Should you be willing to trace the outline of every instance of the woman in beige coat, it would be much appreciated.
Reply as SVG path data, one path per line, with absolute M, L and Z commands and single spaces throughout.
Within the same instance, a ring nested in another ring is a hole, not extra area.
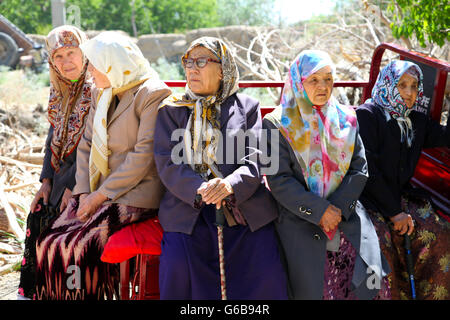
M 150 67 L 148 62 L 134 43 L 127 38 L 113 32 L 104 32 L 80 47 L 90 62 L 88 71 L 92 74 L 96 87 L 93 91 L 92 107 L 83 137 L 78 147 L 77 158 L 76 184 L 67 208 L 37 240 L 37 299 L 98 299 L 111 298 L 117 293 L 118 277 L 112 264 L 103 263 L 100 259 L 104 246 L 111 235 L 127 224 L 147 219 L 156 215 L 164 189 L 156 171 L 153 154 L 154 127 L 159 103 L 170 94 L 170 90 Z

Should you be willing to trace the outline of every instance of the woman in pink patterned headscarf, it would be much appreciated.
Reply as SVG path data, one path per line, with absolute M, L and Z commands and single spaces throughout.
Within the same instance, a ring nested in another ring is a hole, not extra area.
M 364 209 L 358 200 L 367 178 L 367 166 L 355 112 L 351 107 L 339 104 L 332 94 L 335 67 L 327 52 L 316 50 L 304 50 L 292 61 L 282 93 L 281 104 L 264 117 L 263 126 L 267 133 L 268 147 L 273 161 L 278 161 L 279 171 L 266 177 L 273 196 L 277 200 L 280 213 L 276 226 L 286 263 L 291 299 L 389 299 L 389 289 L 385 276 L 388 271 L 386 259 L 380 254 L 379 244 L 375 230 Z M 277 140 L 272 137 L 279 137 L 279 143 L 272 143 Z M 367 285 L 373 279 L 375 284 Z

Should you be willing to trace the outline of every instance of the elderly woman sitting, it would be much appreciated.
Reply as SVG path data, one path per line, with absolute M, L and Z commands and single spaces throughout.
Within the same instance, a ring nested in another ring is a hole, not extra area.
M 96 87 L 94 91 L 92 110 L 87 121 L 86 129 L 78 148 L 76 182 L 72 198 L 64 212 L 41 234 L 37 244 L 37 299 L 98 299 L 111 298 L 117 294 L 118 279 L 114 265 L 102 262 L 100 258 L 106 242 L 112 234 L 128 224 L 150 218 L 156 215 L 164 189 L 157 174 L 153 154 L 154 130 L 158 106 L 171 92 L 152 69 L 136 45 L 128 38 L 113 32 L 104 32 L 80 46 L 89 61 L 89 71 L 93 76 Z
M 450 263 L 450 224 L 437 214 L 432 206 L 431 199 L 425 190 L 413 187 L 410 183 L 423 148 L 445 146 L 450 147 L 450 129 L 440 125 L 415 109 L 423 96 L 423 78 L 421 69 L 414 62 L 394 60 L 382 69 L 372 91 L 372 97 L 357 109 L 357 115 L 361 128 L 360 133 L 364 144 L 368 164 L 369 178 L 361 197 L 361 201 L 367 209 L 377 229 L 383 251 L 386 255 L 393 271 L 390 275 L 393 299 L 403 299 L 412 297 L 409 280 L 405 275 L 407 270 L 405 258 L 404 235 L 411 235 L 411 249 L 414 266 L 417 299 L 450 299 L 450 274 L 448 270 Z
M 270 136 L 279 135 L 280 144 L 274 144 L 268 139 L 270 151 L 279 154 L 279 169 L 277 173 L 267 176 L 268 183 L 280 209 L 280 217 L 276 226 L 286 258 L 290 289 L 290 299 L 359 299 L 390 298 L 386 279 L 381 279 L 389 268 L 385 259 L 381 254 L 375 229 L 363 207 L 357 201 L 367 179 L 367 166 L 362 142 L 359 136 L 356 114 L 352 108 L 339 104 L 332 95 L 335 67 L 328 54 L 318 50 L 305 50 L 298 55 L 291 65 L 282 94 L 281 105 L 265 117 L 263 124 Z
M 285 275 L 283 271 L 276 243 L 273 221 L 277 216 L 276 205 L 264 185 L 258 163 L 249 158 L 250 151 L 248 143 L 231 147 L 228 143 L 235 140 L 239 130 L 253 136 L 257 141 L 261 126 L 259 103 L 250 97 L 236 93 L 238 89 L 238 71 L 234 59 L 226 45 L 220 39 L 203 37 L 191 44 L 182 60 L 187 79 L 186 93 L 180 97 L 172 96 L 165 100 L 159 110 L 156 125 L 155 154 L 156 164 L 161 179 L 167 190 L 161 202 L 159 217 L 164 231 L 160 261 L 160 299 L 220 299 L 224 283 L 219 276 L 219 260 L 217 230 L 215 223 L 216 208 L 224 206 L 227 219 L 223 232 L 227 299 L 287 299 Z
M 79 47 L 87 40 L 85 33 L 73 26 L 64 25 L 54 29 L 49 33 L 46 39 L 46 45 L 49 56 L 50 92 L 48 107 L 48 118 L 50 126 L 46 142 L 45 155 L 40 180 L 42 184 L 30 206 L 30 212 L 27 219 L 27 229 L 18 294 L 18 298 L 26 297 L 30 299 L 35 296 L 35 255 L 36 239 L 49 222 L 65 209 L 70 198 L 75 184 L 76 158 L 78 144 L 85 128 L 91 103 L 91 88 L 93 84 L 87 69 L 88 61 Z

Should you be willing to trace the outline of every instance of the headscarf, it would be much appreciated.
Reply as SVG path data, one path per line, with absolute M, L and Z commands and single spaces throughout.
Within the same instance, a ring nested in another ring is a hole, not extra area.
M 233 56 L 224 42 L 218 38 L 210 37 L 201 37 L 192 43 L 183 56 L 183 58 L 187 58 L 190 51 L 199 46 L 203 46 L 216 55 L 221 64 L 223 76 L 219 90 L 215 95 L 207 96 L 199 96 L 192 92 L 187 83 L 184 95 L 172 95 L 165 99 L 160 107 L 167 106 L 186 107 L 193 110 L 189 117 L 184 136 L 185 149 L 187 154 L 187 159 L 193 170 L 199 174 L 207 181 L 211 173 L 216 177 L 222 177 L 217 165 L 216 153 L 218 146 L 220 135 L 220 106 L 227 98 L 238 91 L 239 74 L 238 69 Z
M 51 160 L 51 164 L 55 171 L 59 171 L 60 162 L 75 150 L 83 134 L 87 115 L 90 108 L 92 79 L 86 79 L 87 61 L 83 55 L 83 68 L 78 81 L 73 82 L 63 76 L 56 67 L 54 63 L 53 56 L 57 50 L 63 48 L 78 47 L 87 40 L 86 35 L 80 30 L 73 26 L 64 25 L 53 29 L 48 35 L 46 39 L 46 47 L 49 55 L 50 91 L 48 107 L 48 119 L 53 128 L 53 134 L 50 147 L 52 153 Z
M 299 54 L 291 65 L 282 93 L 281 104 L 272 112 L 265 117 L 277 127 L 286 139 L 294 152 L 297 160 L 300 165 L 309 190 L 325 199 L 339 186 L 349 167 L 354 149 L 357 122 L 355 111 L 351 108 L 339 104 L 332 95 L 324 106 L 315 106 L 309 99 L 303 86 L 304 80 L 325 66 L 331 66 L 334 75 L 335 67 L 328 54 L 322 51 L 314 50 L 305 50 Z
M 151 68 L 149 63 L 135 43 L 129 38 L 115 32 L 108 31 L 101 33 L 92 39 L 80 46 L 86 56 L 97 70 L 106 75 L 111 84 L 111 87 L 100 90 L 93 123 L 93 129 L 91 149 L 89 161 L 89 169 L 90 185 L 91 191 L 95 191 L 101 175 L 105 177 L 109 174 L 108 161 L 108 156 L 110 152 L 108 148 L 107 135 L 107 119 L 108 109 L 114 96 L 134 87 L 150 79 L 159 81 L 159 75 Z
M 384 109 L 386 115 L 389 121 L 389 116 L 396 119 L 401 131 L 401 137 L 402 141 L 406 141 L 408 146 L 410 146 L 414 137 L 411 121 L 409 117 L 410 112 L 414 109 L 415 105 L 409 109 L 400 94 L 397 87 L 399 81 L 403 74 L 408 73 L 410 74 L 418 80 L 418 92 L 415 104 L 423 98 L 423 77 L 421 69 L 415 64 L 409 61 L 395 60 L 387 65 L 379 74 L 376 82 L 372 90 L 372 97 L 365 102 L 368 103 L 372 102 Z

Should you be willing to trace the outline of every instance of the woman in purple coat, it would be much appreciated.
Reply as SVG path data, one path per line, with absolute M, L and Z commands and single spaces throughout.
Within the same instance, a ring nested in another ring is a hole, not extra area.
M 156 122 L 155 151 L 156 166 L 161 179 L 167 190 L 160 204 L 159 217 L 164 230 L 160 263 L 160 299 L 221 299 L 217 229 L 215 222 L 216 209 L 224 205 L 226 222 L 223 232 L 227 299 L 287 299 L 286 281 L 277 246 L 273 223 L 277 216 L 277 206 L 263 182 L 258 163 L 252 156 L 251 141 L 258 142 L 261 131 L 261 117 L 258 102 L 248 96 L 237 94 L 239 74 L 234 59 L 226 45 L 218 38 L 202 37 L 191 44 L 182 59 L 187 79 L 186 92 L 180 96 L 170 96 L 161 104 Z

